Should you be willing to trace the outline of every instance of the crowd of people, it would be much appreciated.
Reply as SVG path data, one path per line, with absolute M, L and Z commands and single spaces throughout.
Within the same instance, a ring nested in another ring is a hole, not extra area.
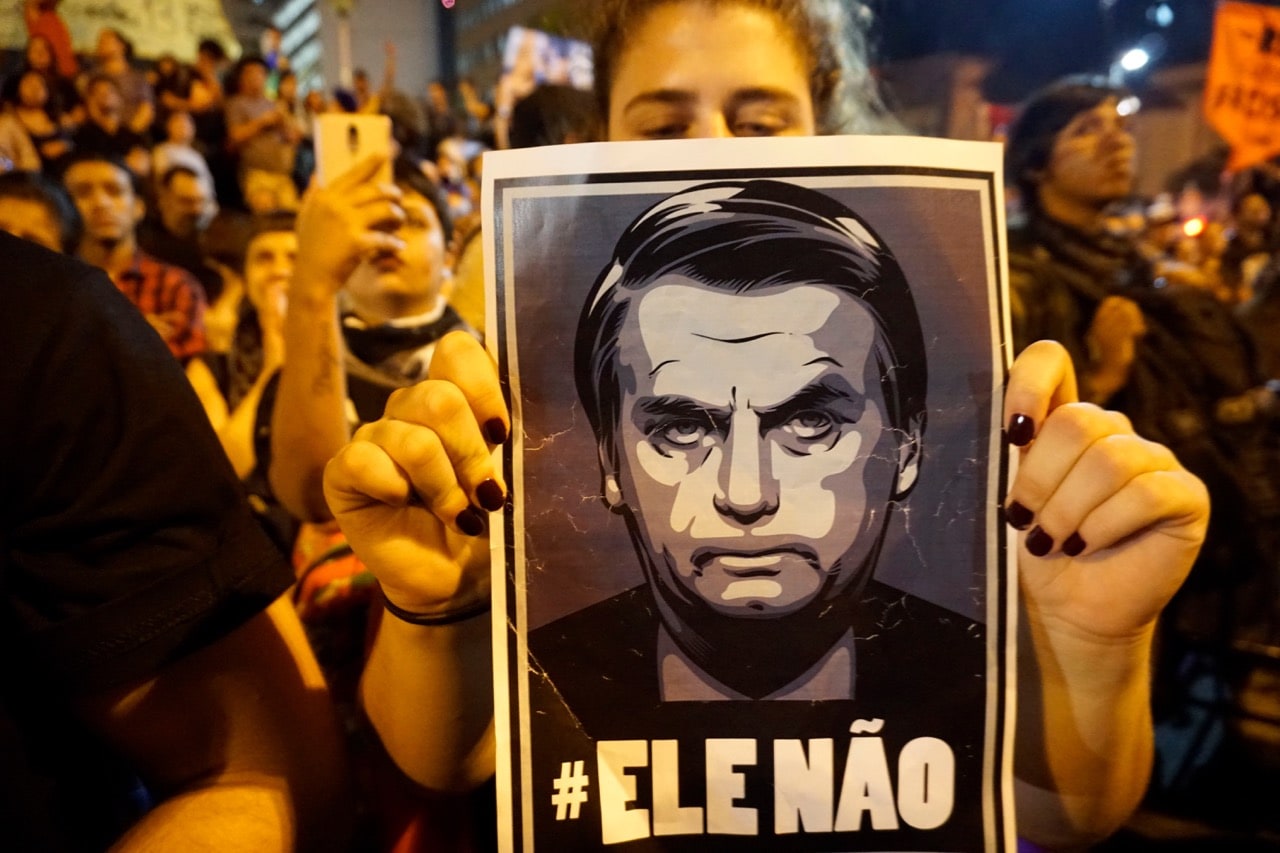
M 113 839 L 218 838 L 217 849 L 334 848 L 336 838 L 355 837 L 351 850 L 487 849 L 493 836 L 488 519 L 509 497 L 489 458 L 514 427 L 485 350 L 478 177 L 486 149 L 582 141 L 861 132 L 892 128 L 850 23 L 827 0 L 654 0 L 597 4 L 595 94 L 507 78 L 487 101 L 469 84 L 432 83 L 421 100 L 397 88 L 394 45 L 387 45 L 381 84 L 357 70 L 351 90 L 301 92 L 271 30 L 256 53 L 231 64 L 222 45 L 206 39 L 191 65 L 163 56 L 143 65 L 119 31 L 103 29 L 90 56 L 76 55 L 52 1 L 26 0 L 30 42 L 0 90 L 0 232 L 0 250 L 17 306 L 0 323 L 6 354 L 0 398 L 25 421 L 3 427 L 10 449 L 1 571 L 7 599 L 6 635 L 34 649 L 4 679 L 5 801 L 22 849 L 94 849 Z M 1280 644 L 1280 467 L 1277 453 L 1280 269 L 1276 217 L 1280 177 L 1270 164 L 1168 199 L 1134 200 L 1134 144 L 1122 106 L 1128 93 L 1096 80 L 1070 79 L 1031 97 L 1008 137 L 1007 172 L 1019 200 L 1009 247 L 1015 360 L 1003 405 L 1008 439 L 1023 456 L 1003 510 L 1019 536 L 1023 642 L 1015 769 L 1019 836 L 1052 849 L 1092 842 L 1117 829 L 1146 795 L 1154 750 L 1151 684 L 1175 716 L 1190 702 L 1179 679 L 1188 659 Z M 329 110 L 389 115 L 397 150 L 315 185 L 311 119 Z M 1224 692 L 1245 690 L 1223 666 Z M 85 754 L 104 772 L 79 777 Z

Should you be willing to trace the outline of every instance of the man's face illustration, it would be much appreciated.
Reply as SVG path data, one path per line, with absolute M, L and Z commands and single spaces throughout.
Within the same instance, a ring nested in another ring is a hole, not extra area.
M 633 300 L 619 338 L 622 393 L 617 434 L 619 467 L 609 501 L 634 513 L 641 544 L 650 554 L 657 581 L 685 600 L 700 601 L 719 613 L 755 619 L 782 616 L 817 600 L 836 599 L 860 579 L 885 523 L 889 501 L 914 478 L 915 440 L 900 441 L 887 421 L 877 358 L 877 335 L 871 315 L 861 302 L 821 284 L 784 285 L 742 294 L 713 290 L 679 275 L 667 275 Z

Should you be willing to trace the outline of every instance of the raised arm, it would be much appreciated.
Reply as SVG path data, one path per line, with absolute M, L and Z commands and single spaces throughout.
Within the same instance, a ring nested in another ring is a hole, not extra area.
M 507 492 L 490 458 L 493 448 L 507 437 L 509 420 L 491 360 L 469 333 L 459 332 L 440 340 L 427 381 L 393 394 L 383 419 L 363 427 L 326 469 L 325 490 L 338 522 L 358 555 L 376 575 L 388 605 L 362 678 L 361 697 L 367 714 L 392 759 L 415 782 L 434 791 L 469 791 L 494 774 L 489 600 L 490 588 L 487 512 L 501 508 Z
M 343 743 L 323 679 L 289 601 L 281 599 L 240 628 L 211 645 L 168 666 L 147 681 L 81 701 L 81 716 L 137 766 L 161 801 L 112 848 L 118 851 L 244 851 L 337 850 L 351 826 Z
M 373 179 L 385 161 L 382 156 L 370 156 L 323 188 L 314 185 L 305 195 L 298 217 L 298 258 L 290 288 L 283 338 L 288 358 L 282 370 L 272 416 L 270 483 L 281 503 L 297 517 L 317 522 L 332 517 L 324 499 L 322 481 L 324 466 L 351 437 L 346 410 L 346 386 L 338 312 L 338 293 L 364 256 L 381 248 L 403 248 L 399 237 L 377 228 L 400 222 L 404 215 L 398 203 L 400 192 L 395 186 L 379 184 Z
M 1083 847 L 1115 831 L 1138 805 L 1146 788 L 1154 754 L 1150 703 L 1151 653 L 1157 618 L 1187 575 L 1203 540 L 1208 520 L 1208 498 L 1203 484 L 1181 466 L 1167 448 L 1136 436 L 1125 416 L 1077 401 L 1076 383 L 1069 357 L 1058 343 L 1042 341 L 1029 346 L 1015 362 L 1006 394 L 1004 414 L 1009 440 L 1020 448 L 1019 468 L 1004 508 L 1009 521 L 1019 531 L 1020 638 L 1017 736 L 1015 749 L 1016 805 L 1019 835 L 1054 850 Z

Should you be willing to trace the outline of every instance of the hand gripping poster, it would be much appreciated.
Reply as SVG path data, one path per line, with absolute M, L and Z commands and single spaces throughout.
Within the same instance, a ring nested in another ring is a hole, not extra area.
M 500 842 L 503 850 L 736 851 L 995 851 L 1011 849 L 1012 559 L 997 509 L 1010 462 L 1000 438 L 1000 395 L 1008 365 L 1000 150 L 996 145 L 910 138 L 826 138 L 641 142 L 572 146 L 485 155 L 488 345 L 509 395 L 515 429 L 501 462 L 513 498 L 494 531 L 495 667 Z

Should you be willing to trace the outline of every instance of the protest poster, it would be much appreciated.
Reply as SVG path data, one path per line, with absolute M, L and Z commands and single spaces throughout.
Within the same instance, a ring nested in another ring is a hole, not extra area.
M 506 152 L 485 156 L 487 343 L 509 395 L 515 428 L 500 460 L 512 499 L 493 530 L 495 686 L 500 847 L 505 850 L 1012 850 L 1013 557 L 998 510 L 1010 461 L 1000 434 L 1000 393 L 1009 363 L 1000 149 L 992 144 L 889 137 L 828 137 L 590 144 Z
M 1205 118 L 1232 148 L 1227 168 L 1234 172 L 1265 162 L 1280 153 L 1280 9 L 1265 4 L 1228 1 L 1217 3 L 1203 102 Z

